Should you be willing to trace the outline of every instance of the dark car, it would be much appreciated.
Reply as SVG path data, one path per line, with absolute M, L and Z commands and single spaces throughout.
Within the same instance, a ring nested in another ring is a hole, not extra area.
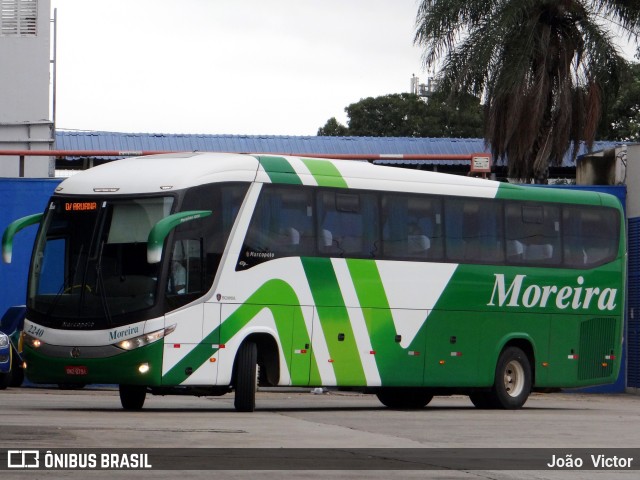
M 23 327 L 26 308 L 22 306 L 9 307 L 0 321 L 0 389 L 4 389 L 10 386 L 20 386 L 24 379 L 24 375 L 21 356 L 21 346 L 20 339 Z

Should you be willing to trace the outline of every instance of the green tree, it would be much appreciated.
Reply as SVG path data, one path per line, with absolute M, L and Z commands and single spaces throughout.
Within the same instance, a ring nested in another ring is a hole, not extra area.
M 640 142 L 640 64 L 634 63 L 629 68 L 622 80 L 618 94 L 615 98 L 609 100 L 606 105 L 604 118 L 598 131 L 598 138 L 605 140 L 632 142 Z
M 461 138 L 479 138 L 483 136 L 483 109 L 478 98 L 472 95 L 465 94 L 456 96 L 448 95 L 439 92 L 435 92 L 430 96 L 427 107 L 427 116 L 424 129 L 421 136 L 428 137 Z
M 336 117 L 331 117 L 326 123 L 323 127 L 320 127 L 317 133 L 318 136 L 344 136 L 348 135 L 348 128 L 337 121 Z
M 417 95 L 403 93 L 401 94 L 393 94 L 377 97 L 368 97 L 350 105 L 345 108 L 348 118 L 349 134 L 355 136 L 388 136 L 411 137 L 419 137 L 427 106 Z
M 482 112 L 478 98 L 468 95 L 457 98 L 439 94 L 433 95 L 426 101 L 413 94 L 404 93 L 365 98 L 344 108 L 348 118 L 348 127 L 341 124 L 334 117 L 328 120 L 326 124 L 318 130 L 318 135 L 351 136 L 359 136 L 430 137 L 477 137 L 482 135 Z
M 603 99 L 615 93 L 625 61 L 616 50 L 612 33 L 603 26 L 605 19 L 632 35 L 637 32 L 640 21 L 640 2 L 619 0 L 422 0 L 417 13 L 415 43 L 423 47 L 425 66 L 431 66 L 442 60 L 437 86 L 444 92 L 461 92 L 483 97 L 485 106 L 485 138 L 495 158 L 507 158 L 510 176 L 525 180 L 534 179 L 540 183 L 546 183 L 549 165 L 558 165 L 570 147 L 575 158 L 579 144 L 583 141 L 591 148 L 601 116 Z

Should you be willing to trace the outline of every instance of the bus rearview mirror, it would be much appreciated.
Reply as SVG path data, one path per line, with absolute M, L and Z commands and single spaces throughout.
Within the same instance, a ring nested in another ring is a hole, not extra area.
M 16 234 L 23 229 L 29 226 L 40 222 L 43 216 L 43 213 L 39 213 L 20 218 L 13 222 L 5 229 L 2 240 L 2 254 L 4 263 L 10 264 L 12 260 L 13 240 Z

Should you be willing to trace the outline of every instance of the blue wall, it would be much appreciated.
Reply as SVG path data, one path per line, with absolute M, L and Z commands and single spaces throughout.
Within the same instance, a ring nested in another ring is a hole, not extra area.
M 51 195 L 62 179 L 16 179 L 0 178 L 0 231 L 3 232 L 12 221 L 30 214 L 43 212 Z M 16 235 L 14 242 L 12 264 L 6 264 L 0 261 L 0 317 L 11 305 L 24 305 L 26 298 L 26 282 L 32 247 L 37 229 L 37 224 L 23 230 Z
M 627 331 L 625 341 L 628 362 L 627 387 L 640 388 L 640 217 L 628 218 L 628 314 Z

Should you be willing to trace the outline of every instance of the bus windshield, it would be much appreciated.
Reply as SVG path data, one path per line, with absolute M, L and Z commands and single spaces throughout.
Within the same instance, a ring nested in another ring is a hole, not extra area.
M 46 323 L 59 328 L 107 328 L 127 323 L 126 314 L 151 308 L 157 300 L 161 264 L 148 264 L 146 254 L 148 234 L 155 223 L 170 214 L 174 197 L 163 196 L 131 199 L 69 198 L 53 198 L 45 216 L 33 253 L 27 305 L 34 312 L 43 316 Z

